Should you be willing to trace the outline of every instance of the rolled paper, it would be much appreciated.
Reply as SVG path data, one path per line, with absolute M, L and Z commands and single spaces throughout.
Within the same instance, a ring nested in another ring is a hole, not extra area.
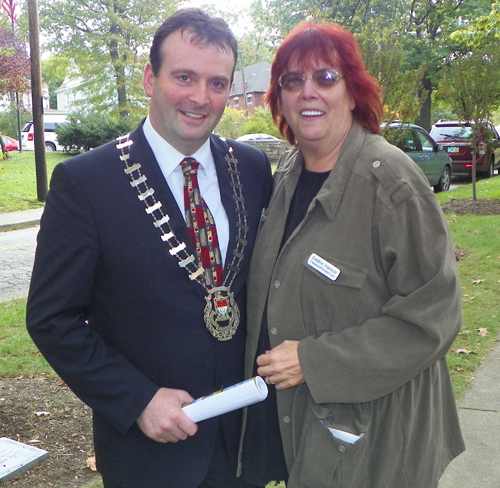
M 197 423 L 201 421 L 261 402 L 267 398 L 268 392 L 267 386 L 265 382 L 261 377 L 257 376 L 206 396 L 197 399 L 190 403 L 183 405 L 183 411 L 193 422 Z

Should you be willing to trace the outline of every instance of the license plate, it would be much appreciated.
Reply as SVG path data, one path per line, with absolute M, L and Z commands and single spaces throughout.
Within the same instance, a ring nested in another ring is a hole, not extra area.
M 459 147 L 448 147 L 447 150 L 448 153 L 458 153 L 459 151 Z

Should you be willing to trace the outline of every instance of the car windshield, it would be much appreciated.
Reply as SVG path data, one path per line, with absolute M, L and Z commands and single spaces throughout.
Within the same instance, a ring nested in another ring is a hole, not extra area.
M 456 139 L 461 139 L 465 140 L 470 138 L 472 133 L 472 128 L 465 126 L 439 126 L 432 129 L 431 135 L 435 140 Z

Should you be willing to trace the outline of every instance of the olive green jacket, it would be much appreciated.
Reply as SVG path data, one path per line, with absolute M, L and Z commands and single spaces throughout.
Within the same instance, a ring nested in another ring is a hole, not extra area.
M 272 348 L 287 339 L 299 341 L 299 358 L 306 382 L 297 387 L 277 393 L 281 434 L 290 477 L 287 488 L 434 488 L 448 463 L 464 449 L 445 355 L 459 331 L 462 321 L 460 287 L 455 257 L 446 220 L 423 173 L 406 155 L 379 136 L 368 134 L 355 122 L 346 140 L 339 160 L 308 209 L 308 213 L 278 254 L 289 206 L 303 165 L 301 151 L 293 150 L 284 157 L 276 173 L 274 194 L 265 214 L 251 264 L 249 287 L 246 374 L 251 375 L 264 307 L 267 298 L 269 332 Z M 361 436 L 354 444 L 340 440 L 332 434 L 329 427 Z

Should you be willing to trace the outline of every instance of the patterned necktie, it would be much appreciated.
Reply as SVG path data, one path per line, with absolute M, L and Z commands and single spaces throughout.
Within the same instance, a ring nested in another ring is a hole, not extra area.
M 211 213 L 200 193 L 198 182 L 198 171 L 199 163 L 193 158 L 186 158 L 180 163 L 184 177 L 184 198 L 186 222 L 193 245 L 195 247 L 198 264 L 202 266 L 204 270 L 205 286 L 209 289 L 217 286 L 221 286 L 223 271 L 215 223 Z

